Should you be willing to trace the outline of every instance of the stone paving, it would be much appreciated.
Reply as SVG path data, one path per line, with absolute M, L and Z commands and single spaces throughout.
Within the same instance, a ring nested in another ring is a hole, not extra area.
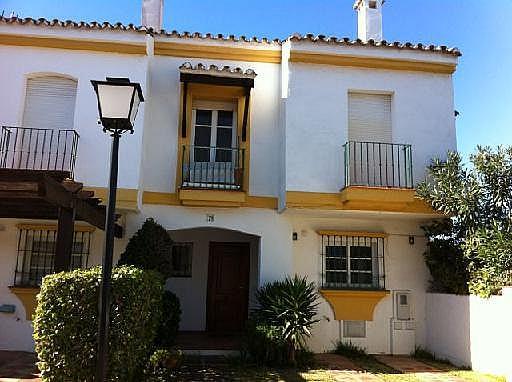
M 340 382 L 379 382 L 381 379 L 372 374 L 364 372 L 363 370 L 352 361 L 345 357 L 339 355 L 326 353 L 324 354 L 319 354 L 315 355 L 315 359 L 322 368 L 329 369 L 331 374 L 335 381 Z
M 33 353 L 5 351 L 0 351 L 0 382 L 39 382 L 41 381 L 38 375 L 39 372 L 35 364 L 36 358 Z
M 0 351 L 0 382 L 42 382 L 38 376 L 38 371 L 35 365 L 36 359 L 35 355 L 31 353 L 19 352 Z M 444 374 L 444 371 L 408 357 L 386 356 L 376 356 L 378 361 L 404 374 L 410 375 L 417 380 L 427 382 L 465 382 L 465 379 Z M 383 380 L 377 376 L 366 372 L 353 362 L 347 358 L 339 355 L 331 354 L 317 354 L 315 357 L 321 369 L 328 370 L 330 379 L 339 382 L 378 382 Z M 202 378 L 194 380 L 227 380 L 218 374 L 211 379 L 203 379 L 206 375 L 202 374 Z
M 466 382 L 465 379 L 453 376 L 442 375 L 444 371 L 420 361 L 414 359 L 406 356 L 398 356 L 380 355 L 375 358 L 380 362 L 404 374 L 411 374 L 419 380 L 427 382 Z

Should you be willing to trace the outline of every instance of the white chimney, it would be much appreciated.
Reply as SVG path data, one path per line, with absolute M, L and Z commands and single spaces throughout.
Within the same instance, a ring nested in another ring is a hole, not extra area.
M 164 0 L 142 0 L 142 26 L 149 28 L 153 28 L 153 30 L 159 32 L 162 28 L 163 8 L 163 4 Z
M 385 1 L 386 0 L 356 0 L 354 4 L 354 9 L 357 10 L 358 16 L 358 38 L 365 42 L 371 39 L 376 41 L 380 41 L 383 39 L 382 26 L 382 7 Z

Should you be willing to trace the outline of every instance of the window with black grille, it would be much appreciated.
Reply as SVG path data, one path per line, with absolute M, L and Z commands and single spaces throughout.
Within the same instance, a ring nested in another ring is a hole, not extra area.
M 172 270 L 171 277 L 192 277 L 192 255 L 193 243 L 173 243 L 172 252 Z
M 31 227 L 19 226 L 16 270 L 15 273 L 14 285 L 19 286 L 30 286 L 35 287 L 40 286 L 43 277 L 54 272 L 54 263 L 56 250 L 57 232 L 57 228 L 53 226 Z M 90 250 L 92 231 L 87 229 L 75 231 L 74 235 L 71 259 L 71 269 L 86 267 Z
M 366 236 L 358 236 L 338 234 L 321 234 L 322 289 L 385 289 L 384 276 L 384 238 L 376 235 Z

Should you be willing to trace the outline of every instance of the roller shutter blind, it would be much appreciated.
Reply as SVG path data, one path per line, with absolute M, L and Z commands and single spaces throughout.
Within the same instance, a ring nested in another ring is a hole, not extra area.
M 55 76 L 43 76 L 41 77 L 29 78 L 27 81 L 23 120 L 23 127 L 57 129 L 72 129 L 74 124 L 74 117 L 77 87 L 77 82 L 71 79 Z
M 391 95 L 362 94 L 358 93 L 349 93 L 349 124 L 348 135 L 349 141 L 371 142 L 392 143 L 391 113 Z

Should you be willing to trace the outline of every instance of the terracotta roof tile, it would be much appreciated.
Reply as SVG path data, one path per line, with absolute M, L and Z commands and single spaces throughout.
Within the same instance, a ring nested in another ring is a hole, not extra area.
M 179 67 L 180 72 L 186 73 L 207 74 L 211 75 L 228 77 L 247 78 L 255 78 L 257 75 L 254 70 L 250 69 L 244 70 L 238 67 L 234 68 L 228 66 L 224 66 L 221 68 L 215 65 L 211 65 L 207 66 L 201 63 L 194 66 L 190 62 L 186 62 Z
M 206 33 L 169 31 L 163 30 L 156 32 L 151 28 L 147 28 L 143 26 L 136 26 L 132 24 L 125 25 L 121 23 L 112 24 L 107 22 L 101 23 L 95 21 L 91 22 L 76 22 L 68 20 L 62 21 L 55 19 L 54 20 L 11 17 L 0 17 L 0 23 L 8 24 L 31 25 L 51 27 L 59 26 L 65 28 L 108 30 L 130 31 L 142 33 L 150 33 L 159 36 L 177 38 L 240 42 L 275 45 L 280 45 L 285 41 L 308 41 L 313 43 L 317 43 L 352 46 L 368 46 L 395 49 L 408 50 L 415 50 L 431 52 L 437 52 L 457 56 L 463 55 L 457 47 L 449 48 L 445 46 L 425 45 L 420 43 L 414 44 L 410 42 L 389 42 L 385 40 L 379 41 L 370 40 L 366 43 L 359 39 L 354 40 L 349 38 L 326 37 L 325 35 L 315 35 L 310 33 L 303 35 L 296 33 L 290 36 L 286 40 L 251 37 L 240 36 Z
M 52 27 L 57 27 L 83 29 L 113 30 L 131 31 L 147 33 L 147 28 L 131 24 L 125 25 L 121 23 L 112 24 L 108 22 L 99 23 L 95 21 L 89 22 L 85 22 L 83 21 L 77 22 L 69 20 L 64 21 L 56 19 L 50 20 L 43 18 L 36 19 L 30 18 L 6 17 L 0 16 L 0 23 L 8 24 L 29 25 Z
M 415 50 L 444 53 L 456 56 L 461 56 L 462 54 L 457 47 L 449 48 L 443 45 L 439 46 L 433 45 L 425 45 L 421 43 L 414 44 L 410 42 L 400 43 L 402 42 L 388 42 L 385 40 L 380 41 L 370 40 L 366 43 L 359 39 L 353 40 L 346 38 L 339 39 L 335 37 L 327 37 L 323 35 L 317 35 L 309 34 L 303 35 L 296 33 L 289 37 L 289 40 L 294 41 L 308 41 L 316 43 L 321 43 L 341 45 L 360 46 L 369 46 L 387 48 L 402 49 Z

